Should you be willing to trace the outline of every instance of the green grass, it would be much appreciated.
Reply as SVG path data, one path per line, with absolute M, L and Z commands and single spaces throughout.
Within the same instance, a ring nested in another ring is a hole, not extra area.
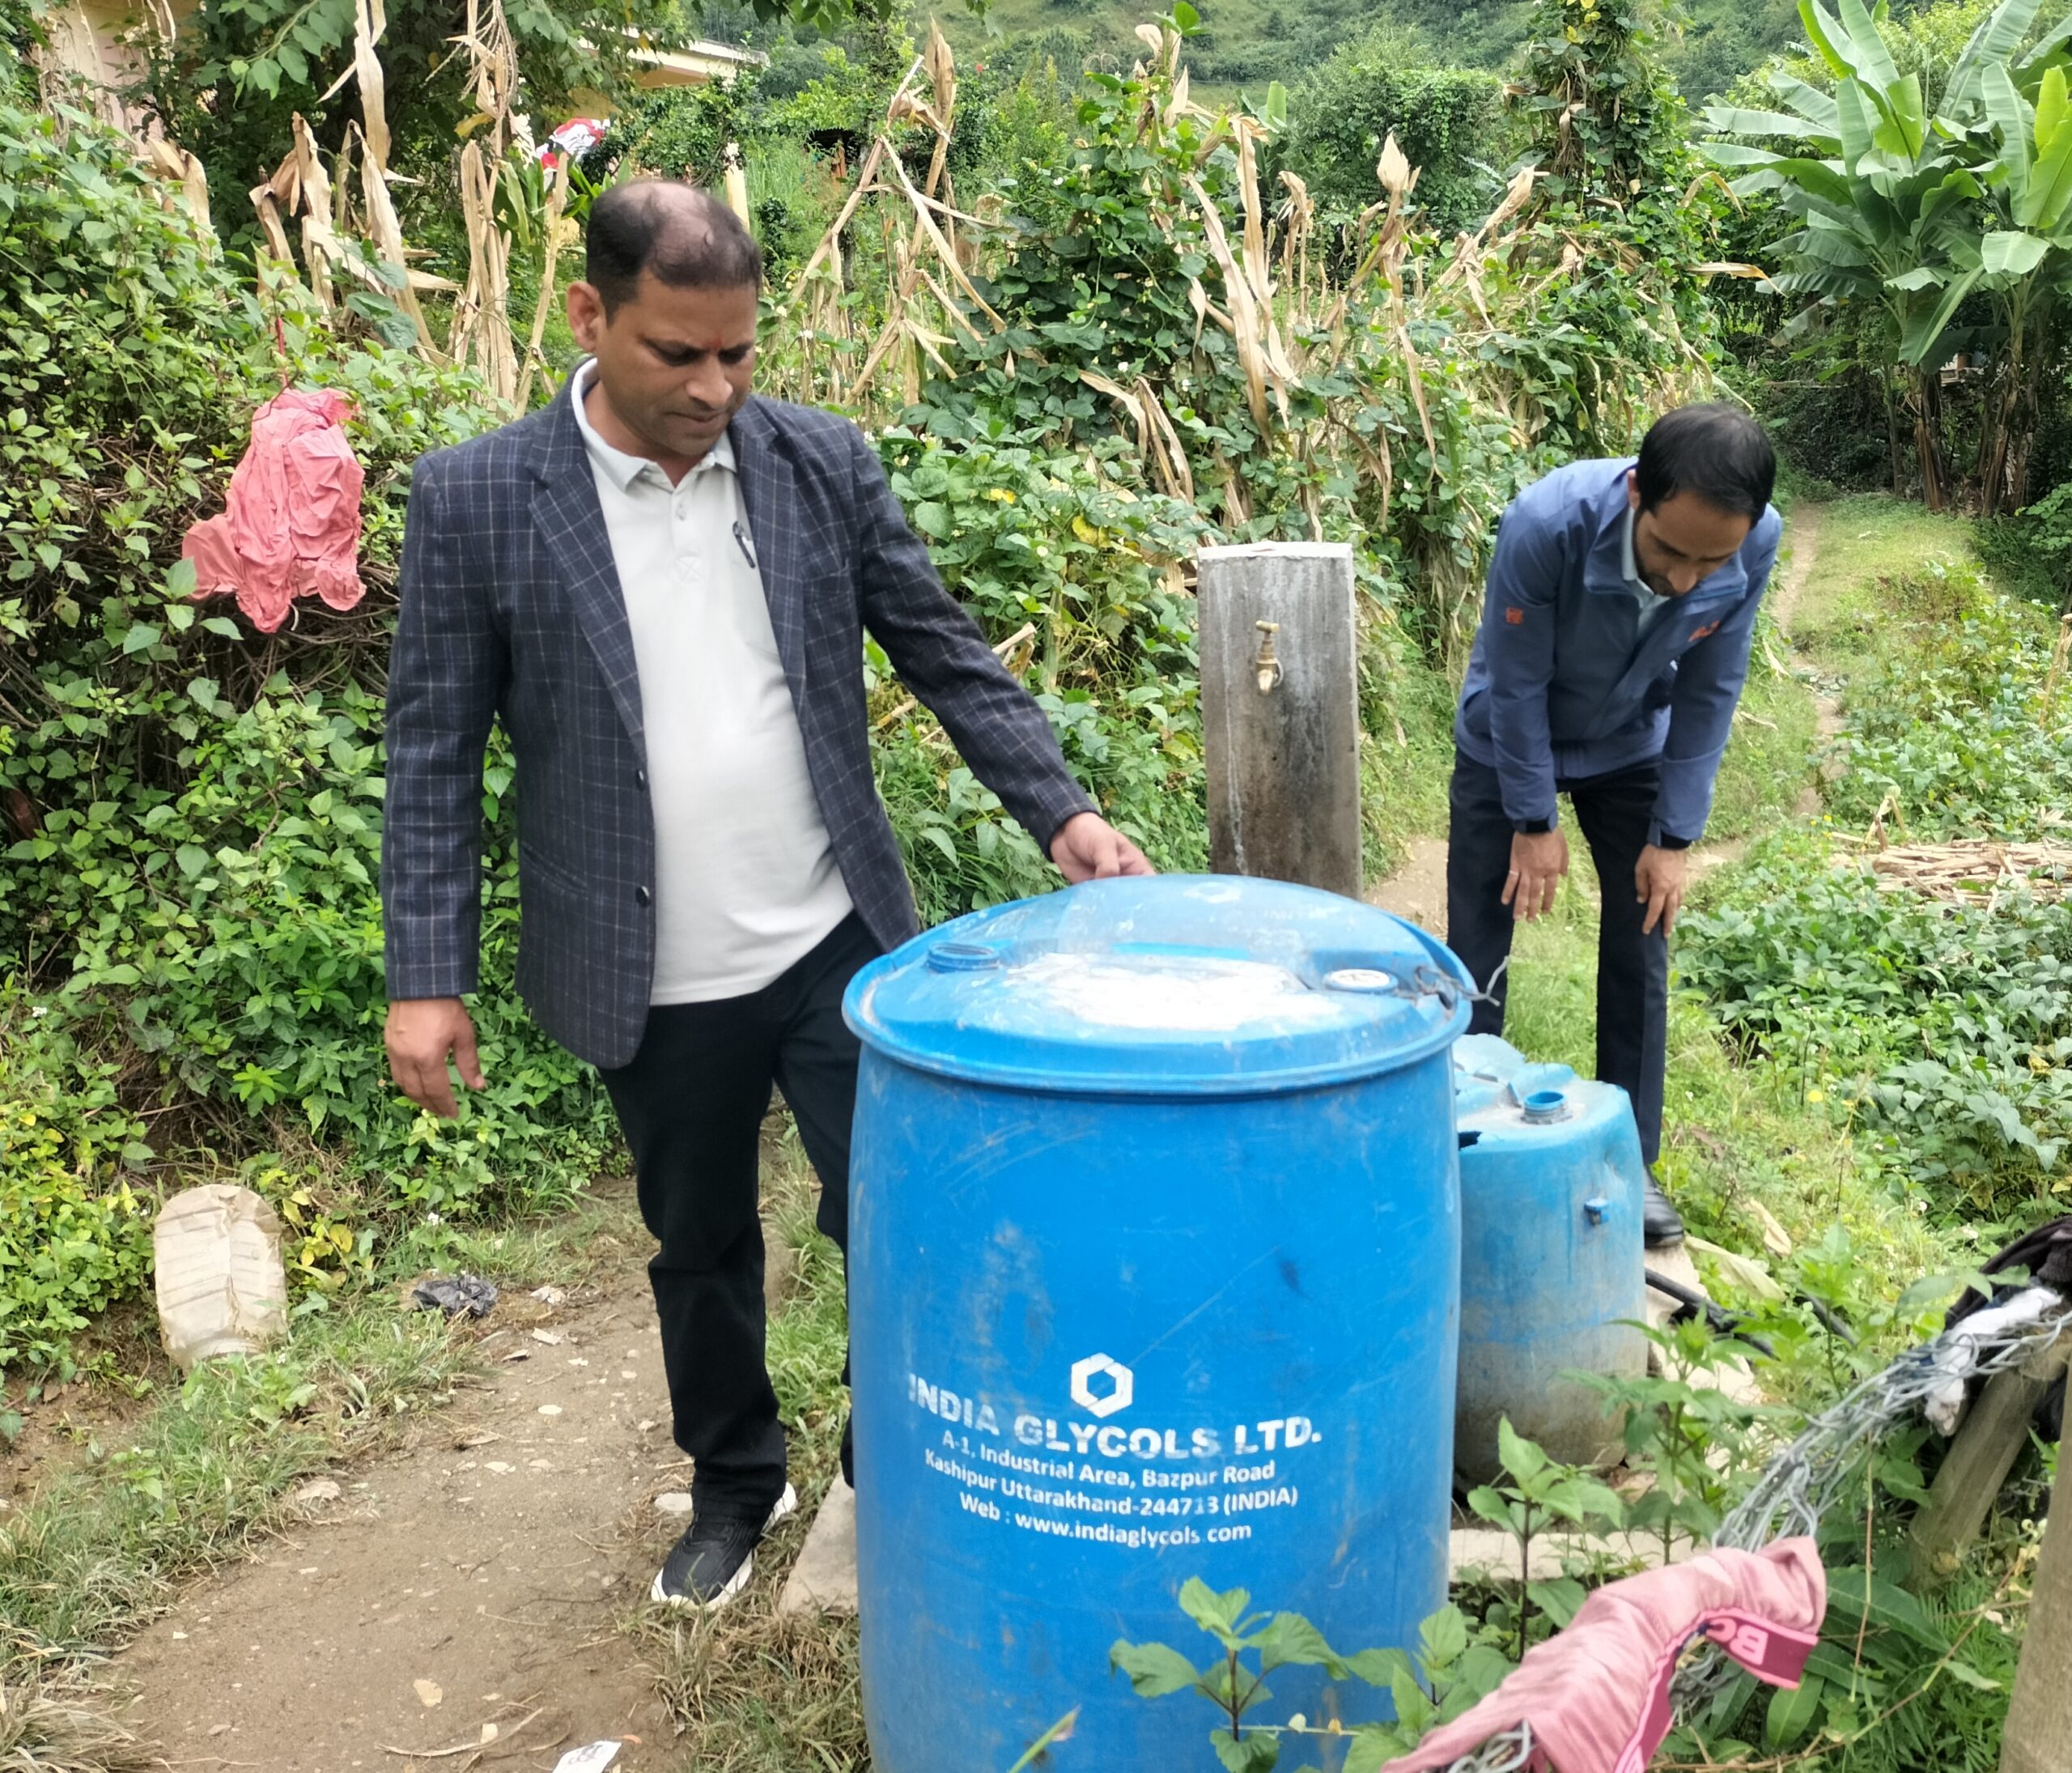
M 1771 1262 L 1752 1204 L 1760 1201 L 1799 1246 L 1817 1243 L 1831 1226 L 1843 1225 L 1858 1248 L 1866 1290 L 1890 1299 L 1923 1275 L 1952 1267 L 1963 1245 L 1951 1232 L 1931 1227 L 1913 1204 L 1864 1177 L 1850 1137 L 1805 1095 L 1819 1085 L 1785 1065 L 1738 1065 L 1700 1005 L 1681 993 L 1673 999 L 1666 1078 L 1662 1179 L 1695 1232 L 1760 1261 Z M 1585 1076 L 1594 1074 L 1598 893 L 1586 858 L 1581 858 L 1554 914 L 1519 931 L 1511 972 L 1506 1039 L 1536 1059 L 1568 1063 Z
M 1713 842 L 1748 837 L 1773 828 L 1790 817 L 1802 792 L 1815 779 L 1817 716 L 1815 700 L 1807 686 L 1786 662 L 1789 649 L 1768 613 L 1760 617 L 1747 683 L 1718 778 L 1706 836 Z
M 1801 596 L 1793 625 L 1794 640 L 1824 670 L 1846 674 L 1869 662 L 1868 639 L 1895 615 L 1882 582 L 1917 572 L 1933 560 L 1976 566 L 1978 559 L 1968 523 L 1881 493 L 1841 498 L 1824 508 L 1817 564 Z
M 1361 708 L 1361 791 L 1364 869 L 1368 881 L 1383 880 L 1403 861 L 1413 839 L 1445 828 L 1447 815 L 1447 784 L 1453 759 L 1452 729 L 1458 687 L 1386 618 L 1371 623 L 1364 639 L 1360 663 Z
M 401 1303 L 401 1282 L 423 1266 L 470 1269 L 504 1285 L 573 1284 L 614 1262 L 637 1228 L 620 1198 L 584 1198 L 566 1214 L 481 1230 L 421 1229 L 393 1251 L 381 1289 L 306 1301 L 284 1342 L 265 1355 L 208 1363 L 183 1383 L 163 1368 L 142 1413 L 122 1426 L 81 1433 L 75 1460 L 57 1462 L 23 1505 L 0 1517 L 0 1765 L 28 1773 L 117 1773 L 137 1765 L 135 1745 L 83 1687 L 86 1671 L 167 1605 L 182 1580 L 234 1558 L 285 1519 L 289 1490 L 312 1474 L 396 1443 L 412 1422 L 447 1403 L 479 1363 L 466 1333 Z
M 279 1518 L 281 1499 L 292 1485 L 341 1460 L 391 1443 L 411 1414 L 439 1405 L 475 1363 L 469 1344 L 432 1316 L 402 1311 L 393 1295 L 380 1292 L 296 1320 L 288 1341 L 265 1355 L 209 1362 L 176 1390 L 169 1388 L 134 1426 L 87 1447 L 82 1466 L 56 1476 L 0 1528 L 0 1609 L 15 1652 L 53 1662 L 100 1653 L 152 1615 L 181 1577 L 233 1556 Z

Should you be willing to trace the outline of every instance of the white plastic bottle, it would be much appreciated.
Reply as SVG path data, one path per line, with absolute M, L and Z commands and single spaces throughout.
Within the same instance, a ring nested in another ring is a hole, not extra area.
M 287 1301 L 279 1220 L 269 1204 L 249 1189 L 230 1184 L 199 1185 L 170 1198 L 160 1210 L 155 1225 L 155 1285 L 162 1338 L 170 1357 L 184 1372 L 216 1354 L 256 1353 L 286 1329 Z

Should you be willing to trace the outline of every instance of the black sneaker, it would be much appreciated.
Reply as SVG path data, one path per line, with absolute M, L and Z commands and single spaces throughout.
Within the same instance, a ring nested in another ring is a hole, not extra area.
M 724 1605 L 745 1587 L 753 1574 L 754 1546 L 778 1523 L 796 1511 L 798 1498 L 789 1483 L 766 1520 L 758 1524 L 754 1518 L 698 1513 L 676 1546 L 651 1585 L 651 1600 L 664 1605 L 710 1612 Z
M 1648 1172 L 1644 1189 L 1643 1211 L 1644 1244 L 1647 1249 L 1660 1249 L 1684 1243 L 1686 1231 L 1679 1214 L 1660 1187 L 1651 1170 Z

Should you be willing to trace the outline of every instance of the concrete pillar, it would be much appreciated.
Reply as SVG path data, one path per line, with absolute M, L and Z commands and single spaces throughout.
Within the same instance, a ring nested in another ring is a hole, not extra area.
M 1199 649 L 1208 781 L 1211 865 L 1214 871 L 1297 882 L 1357 898 L 1361 895 L 1361 826 L 1354 580 L 1348 544 L 1269 542 L 1207 547 L 1198 556 Z

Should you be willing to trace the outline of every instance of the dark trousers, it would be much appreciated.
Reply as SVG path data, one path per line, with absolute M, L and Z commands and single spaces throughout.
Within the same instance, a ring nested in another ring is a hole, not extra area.
M 817 1226 L 847 1254 L 848 1164 L 860 1048 L 840 1015 L 843 994 L 856 973 L 881 950 L 856 915 L 767 988 L 744 997 L 652 1008 L 641 1045 L 628 1066 L 601 1073 L 631 1152 L 642 1216 L 660 1247 L 649 1264 L 677 1445 L 695 1462 L 692 1490 L 699 1512 L 759 1516 L 773 1507 L 786 1482 L 786 1443 L 765 1360 L 764 1244 L 759 1214 L 760 1133 L 775 1087 L 781 1089 L 821 1184 Z M 842 1469 L 851 1473 L 849 1439 L 845 1427 Z
M 1653 760 L 1616 772 L 1556 783 L 1570 801 L 1599 879 L 1602 906 L 1597 981 L 1597 1077 L 1625 1089 L 1633 1102 L 1645 1160 L 1653 1165 L 1659 1151 L 1666 1052 L 1668 952 L 1666 932 L 1641 933 L 1646 910 L 1636 899 L 1635 868 L 1649 835 L 1658 787 L 1659 766 Z M 1497 771 L 1462 755 L 1452 776 L 1447 870 L 1447 942 L 1495 1001 L 1475 1004 L 1470 1033 L 1502 1033 L 1506 980 L 1492 981 L 1510 950 L 1514 916 L 1501 899 L 1510 866 L 1513 825 L 1504 810 Z

